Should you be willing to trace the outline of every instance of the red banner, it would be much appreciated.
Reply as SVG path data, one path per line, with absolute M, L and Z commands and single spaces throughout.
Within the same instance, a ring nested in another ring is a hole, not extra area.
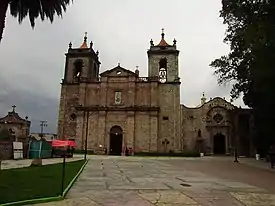
M 74 147 L 76 146 L 76 143 L 74 141 L 68 140 L 62 141 L 64 140 L 53 140 L 51 143 L 53 147 L 63 147 L 67 146 Z

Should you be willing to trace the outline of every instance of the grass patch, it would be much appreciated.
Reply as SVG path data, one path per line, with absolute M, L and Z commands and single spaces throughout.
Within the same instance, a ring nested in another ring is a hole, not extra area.
M 47 165 L 35 167 L 31 167 L 15 169 L 3 170 L 0 171 L 0 204 L 31 199 L 35 199 L 42 198 L 58 196 L 61 194 L 62 166 L 62 162 L 57 164 Z M 80 161 L 68 162 L 66 163 L 64 185 L 64 190 L 75 176 L 78 172 L 85 162 L 85 160 L 78 160 Z

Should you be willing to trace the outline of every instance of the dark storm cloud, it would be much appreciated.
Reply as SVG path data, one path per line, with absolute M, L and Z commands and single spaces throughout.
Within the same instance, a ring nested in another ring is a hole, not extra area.
M 7 88 L 8 92 L 0 88 L 0 114 L 6 113 L 13 103 L 18 106 L 18 110 L 36 120 L 45 119 L 49 121 L 49 131 L 55 131 L 60 89 L 59 83 L 63 76 L 65 53 L 71 40 L 74 48 L 80 46 L 83 40 L 83 33 L 88 31 L 88 39 L 94 41 L 94 49 L 100 51 L 101 71 L 115 67 L 119 61 L 123 67 L 133 70 L 139 65 L 141 76 L 147 76 L 147 56 L 146 52 L 149 47 L 149 42 L 152 37 L 156 44 L 160 39 L 161 28 L 165 28 L 165 38 L 171 44 L 174 37 L 178 40 L 180 74 L 182 82 L 181 89 L 181 102 L 188 106 L 197 106 L 200 102 L 202 92 L 206 93 L 207 97 L 224 96 L 228 98 L 230 88 L 219 87 L 213 74 L 213 69 L 209 68 L 210 61 L 228 52 L 228 46 L 222 43 L 225 29 L 219 16 L 219 11 L 221 7 L 221 0 L 206 1 L 198 0 L 175 0 L 171 1 L 163 0 L 142 0 L 138 1 L 118 0 L 108 0 L 100 1 L 82 0 L 75 2 L 67 10 L 62 19 L 56 18 L 53 25 L 46 21 L 42 23 L 38 20 L 34 30 L 31 29 L 28 18 L 20 25 L 8 14 L 4 37 L 0 45 L 0 86 Z M 37 123 L 33 122 L 33 128 L 37 131 Z
M 5 116 L 8 112 L 12 110 L 12 106 L 16 104 L 16 112 L 24 119 L 27 115 L 31 123 L 31 132 L 40 132 L 39 120 L 46 120 L 48 125 L 44 130 L 46 132 L 56 132 L 57 119 L 59 102 L 57 98 L 56 99 L 46 96 L 42 94 L 35 93 L 31 91 L 26 91 L 18 89 L 15 90 L 11 89 L 6 89 L 8 84 L 8 83 L 4 84 L 6 85 L 5 90 L 2 86 L 3 82 L 2 80 L 0 85 L 2 90 L 0 92 L 0 106 L 1 116 Z

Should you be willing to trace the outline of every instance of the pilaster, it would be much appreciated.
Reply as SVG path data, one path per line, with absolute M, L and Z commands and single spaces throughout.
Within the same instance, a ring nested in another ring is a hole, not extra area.
M 157 152 L 158 150 L 158 112 L 151 112 L 150 115 L 149 119 L 150 123 L 150 137 L 149 135 L 150 140 L 149 145 L 150 143 L 149 147 L 149 151 L 152 152 Z
M 128 111 L 127 114 L 127 130 L 126 141 L 125 141 L 127 145 L 128 148 L 134 148 L 135 134 L 135 112 L 133 111 Z

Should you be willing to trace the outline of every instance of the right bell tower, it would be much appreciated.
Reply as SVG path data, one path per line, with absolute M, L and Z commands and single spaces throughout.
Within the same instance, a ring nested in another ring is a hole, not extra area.
M 177 42 L 174 38 L 173 45 L 169 45 L 165 40 L 164 28 L 162 30 L 160 43 L 155 46 L 153 40 L 150 41 L 150 48 L 147 52 L 148 56 L 148 76 L 151 81 L 154 82 L 158 81 L 157 86 L 157 91 L 158 95 L 157 102 L 158 106 L 160 109 L 158 115 L 158 152 L 163 152 L 167 153 L 170 151 L 177 152 L 181 152 L 180 133 L 180 86 L 179 69 L 178 62 L 179 52 L 176 45 Z
M 164 29 L 162 29 L 161 38 L 159 44 L 155 45 L 154 44 L 153 40 L 150 41 L 150 48 L 147 52 L 148 56 L 148 77 L 155 78 L 153 77 L 158 77 L 161 83 L 178 82 L 179 82 L 179 74 L 178 61 L 179 51 L 176 46 L 177 41 L 174 38 L 173 45 L 169 45 L 165 40 L 165 36 Z

